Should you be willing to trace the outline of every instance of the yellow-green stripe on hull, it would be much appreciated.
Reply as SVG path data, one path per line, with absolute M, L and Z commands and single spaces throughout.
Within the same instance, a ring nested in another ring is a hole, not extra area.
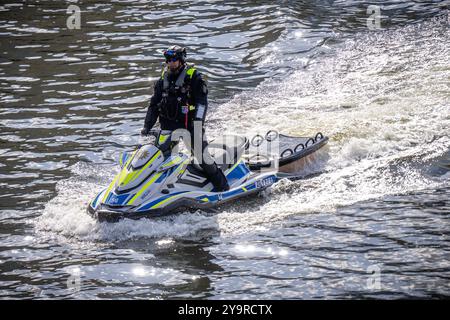
M 148 182 L 144 185 L 141 189 L 133 198 L 129 200 L 127 204 L 130 205 L 132 205 L 141 194 L 155 181 L 165 172 L 159 172 Z M 184 173 L 185 167 L 182 166 L 184 165 L 179 165 L 179 167 L 175 170 L 179 171 L 183 171 Z M 183 164 L 187 164 L 189 161 L 190 160 L 185 160 Z
M 227 174 L 230 173 L 240 164 L 241 160 L 240 158 L 239 161 L 237 161 L 228 171 L 227 169 Z
M 176 199 L 174 198 L 178 198 L 186 195 L 190 193 L 191 192 L 186 192 L 186 193 L 175 195 L 166 199 L 165 199 L 151 207 L 151 209 L 153 209 L 157 208 L 170 201 Z
M 135 200 L 139 198 L 146 189 L 155 181 L 161 176 L 162 172 L 160 172 L 153 176 L 141 189 L 131 200 L 129 200 L 127 204 L 130 205 L 132 205 L 135 201 Z
M 173 196 L 163 200 L 160 202 L 151 207 L 151 209 L 153 209 L 157 208 L 171 200 L 173 200 L 173 199 L 178 197 L 181 195 L 175 195 Z
M 104 203 L 106 200 L 111 190 L 114 186 L 119 176 L 118 174 L 111 183 L 105 193 L 105 194 L 102 199 L 102 203 Z
M 163 169 L 165 169 L 165 168 L 180 164 L 181 163 L 183 162 L 178 158 L 179 159 L 174 159 L 167 163 L 162 166 Z
M 121 176 L 122 172 L 116 175 L 116 176 L 109 186 L 105 193 L 105 194 L 102 199 L 102 203 L 104 203 L 106 200 L 111 190 L 114 186 L 116 182 L 119 178 Z M 136 151 L 134 151 L 126 162 L 125 165 L 126 166 L 132 161 L 136 153 Z
M 120 175 L 122 175 L 119 181 L 119 185 L 124 186 L 133 181 L 137 179 L 153 162 L 156 158 L 160 155 L 161 151 L 158 151 L 147 163 L 145 166 L 138 171 L 133 171 L 135 172 L 128 173 L 125 175 L 123 175 L 124 172 L 128 172 L 129 171 L 123 171 L 123 173 Z

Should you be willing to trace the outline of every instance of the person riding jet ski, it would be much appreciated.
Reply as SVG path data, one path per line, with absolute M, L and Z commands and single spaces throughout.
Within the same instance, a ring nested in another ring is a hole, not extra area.
M 196 70 L 193 65 L 186 64 L 186 48 L 178 46 L 173 46 L 164 51 L 164 56 L 166 60 L 166 66 L 163 70 L 161 77 L 154 85 L 154 93 L 150 101 L 145 120 L 144 128 L 140 131 L 142 135 L 147 135 L 155 124 L 158 119 L 162 130 L 167 130 L 174 131 L 177 129 L 184 129 L 188 130 L 191 136 L 190 147 L 191 145 L 191 151 L 208 178 L 213 184 L 216 192 L 226 191 L 230 189 L 226 178 L 224 174 L 214 161 L 204 161 L 204 152 L 208 145 L 205 135 L 204 124 L 208 105 L 207 96 L 208 92 L 207 85 L 203 79 L 201 73 Z M 201 135 L 202 147 L 201 152 L 194 152 L 200 150 L 194 150 L 194 134 Z M 194 121 L 201 123 L 202 131 L 194 130 Z M 203 158 L 198 160 L 199 155 Z

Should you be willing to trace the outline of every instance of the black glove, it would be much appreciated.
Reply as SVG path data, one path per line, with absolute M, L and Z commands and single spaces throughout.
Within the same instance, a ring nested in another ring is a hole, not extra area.
M 141 130 L 141 135 L 148 135 L 148 134 L 150 130 L 149 128 L 145 127 L 144 126 Z

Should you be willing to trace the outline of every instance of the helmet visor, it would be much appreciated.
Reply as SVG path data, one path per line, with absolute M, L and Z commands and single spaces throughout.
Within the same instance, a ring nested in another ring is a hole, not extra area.
M 180 60 L 179 54 L 176 51 L 172 50 L 166 50 L 164 53 L 165 59 L 166 57 L 166 62 L 168 62 Z

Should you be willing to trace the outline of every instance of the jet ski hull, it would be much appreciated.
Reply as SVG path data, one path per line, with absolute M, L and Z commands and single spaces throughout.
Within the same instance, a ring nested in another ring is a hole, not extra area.
M 254 157 L 246 158 L 245 155 L 251 154 L 252 150 L 248 139 L 235 136 L 231 139 L 226 138 L 210 144 L 211 149 L 217 148 L 210 154 L 220 166 L 232 189 L 222 192 L 215 192 L 212 184 L 199 166 L 193 163 L 187 154 L 181 153 L 172 153 L 170 149 L 166 148 L 170 142 L 170 133 L 159 131 L 156 143 L 139 146 L 135 151 L 124 154 L 120 159 L 121 170 L 108 187 L 99 193 L 89 204 L 87 210 L 89 214 L 101 221 L 115 222 L 125 218 L 132 219 L 151 218 L 181 211 L 212 208 L 233 200 L 263 191 L 281 179 L 286 178 L 294 180 L 299 178 L 298 172 L 286 169 L 305 160 L 326 144 L 328 139 L 319 133 L 313 138 L 291 137 L 277 134 L 282 152 L 277 160 L 279 165 L 273 166 L 273 162 L 263 163 L 251 161 Z M 275 140 L 269 131 L 255 147 L 258 153 L 261 141 L 270 144 Z M 218 161 L 227 156 L 233 160 L 229 161 Z
M 194 192 L 186 192 L 186 195 L 172 194 L 162 196 L 156 199 L 152 199 L 150 203 L 160 203 L 166 201 L 172 197 L 178 198 L 160 207 L 137 211 L 136 208 L 127 206 L 119 207 L 121 206 L 114 207 L 101 204 L 95 209 L 90 202 L 86 211 L 96 219 L 102 222 L 116 222 L 125 218 L 130 219 L 153 218 L 188 210 L 202 209 L 203 210 L 213 208 L 231 201 L 258 193 L 266 189 L 279 180 L 278 176 L 274 173 L 268 173 L 238 187 L 229 190 L 225 192 L 208 192 L 204 193 Z

